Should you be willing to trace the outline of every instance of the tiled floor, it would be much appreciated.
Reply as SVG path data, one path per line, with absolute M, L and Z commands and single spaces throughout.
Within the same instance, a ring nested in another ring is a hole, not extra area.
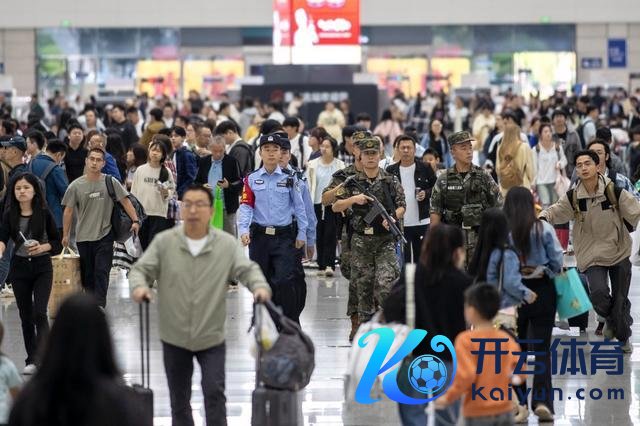
M 302 395 L 305 424 L 343 425 L 343 379 L 349 348 L 347 336 L 350 325 L 345 315 L 347 284 L 342 278 L 316 279 L 313 271 L 308 271 L 308 292 L 307 305 L 301 319 L 304 330 L 312 337 L 316 346 L 316 368 L 311 382 Z M 601 372 L 593 376 L 563 376 L 554 378 L 554 386 L 563 388 L 566 401 L 556 401 L 556 425 L 640 425 L 640 346 L 635 354 L 625 357 L 624 374 L 620 376 L 608 376 Z M 227 376 L 228 421 L 230 425 L 249 425 L 251 416 L 251 392 L 254 387 L 254 361 L 249 352 L 250 337 L 247 333 L 251 314 L 251 300 L 249 292 L 242 288 L 228 295 L 227 346 L 226 370 Z M 127 380 L 139 381 L 139 363 L 138 308 L 129 300 L 127 285 L 123 275 L 113 273 L 107 310 L 112 326 L 118 360 Z M 155 397 L 156 425 L 171 425 L 167 385 L 163 370 L 161 351 L 155 326 L 156 312 L 152 306 L 151 382 Z M 23 363 L 24 351 L 15 301 L 2 299 L 0 317 L 5 324 L 6 334 L 3 349 L 21 369 Z M 624 390 L 624 399 L 615 401 L 605 399 L 580 401 L 566 397 L 580 388 L 612 388 Z M 640 343 L 640 320 L 636 314 L 640 306 L 640 272 L 635 267 L 631 290 L 632 312 L 636 317 L 632 342 Z M 192 403 L 197 424 L 202 424 L 202 400 L 199 382 L 199 370 L 194 374 Z M 374 425 L 397 424 L 395 408 L 391 404 L 389 409 L 380 413 Z M 600 340 L 593 335 L 594 321 L 592 317 L 587 339 Z M 370 425 L 370 421 L 363 420 L 355 424 Z M 529 424 L 538 424 L 533 415 Z M 370 408 L 369 414 L 377 412 Z

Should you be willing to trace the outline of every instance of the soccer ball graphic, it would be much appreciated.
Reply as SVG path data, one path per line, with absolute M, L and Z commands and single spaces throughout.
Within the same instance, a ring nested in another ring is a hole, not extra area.
M 421 393 L 434 395 L 441 390 L 447 381 L 447 367 L 438 357 L 431 355 L 421 355 L 414 360 L 410 365 L 408 373 L 410 382 L 413 388 Z

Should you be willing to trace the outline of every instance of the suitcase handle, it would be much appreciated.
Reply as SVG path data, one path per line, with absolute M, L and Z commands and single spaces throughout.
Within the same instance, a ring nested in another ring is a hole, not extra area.
M 141 369 L 142 387 L 150 388 L 150 340 L 149 331 L 150 327 L 149 322 L 149 299 L 144 299 L 144 301 L 139 304 L 140 318 L 140 325 Z M 146 363 L 145 360 L 145 340 L 146 342 Z M 145 366 L 146 368 L 146 376 L 145 373 Z M 144 338 L 146 333 L 146 339 Z

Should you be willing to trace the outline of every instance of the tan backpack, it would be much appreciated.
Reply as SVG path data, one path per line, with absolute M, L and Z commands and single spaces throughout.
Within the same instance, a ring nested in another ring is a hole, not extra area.
M 507 190 L 513 187 L 522 185 L 524 180 L 524 172 L 517 169 L 517 167 L 514 160 L 522 144 L 521 141 L 511 152 L 507 152 L 500 160 L 500 166 L 497 171 L 498 181 L 503 189 Z M 497 153 L 500 155 L 503 153 Z

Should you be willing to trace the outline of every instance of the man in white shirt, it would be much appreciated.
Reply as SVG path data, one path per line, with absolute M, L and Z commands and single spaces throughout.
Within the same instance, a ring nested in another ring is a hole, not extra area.
M 397 149 L 400 156 L 400 161 L 388 167 L 386 171 L 398 177 L 405 193 L 406 209 L 404 217 L 404 233 L 408 243 L 404 248 L 404 257 L 406 262 L 416 262 L 419 257 L 423 238 L 428 228 L 430 222 L 429 209 L 429 199 L 430 193 L 436 181 L 436 176 L 432 168 L 427 166 L 415 157 L 416 149 L 416 141 L 408 135 L 403 135 L 398 141 Z
M 295 158 L 297 163 L 296 166 L 301 169 L 305 170 L 311 153 L 311 148 L 308 143 L 308 138 L 299 132 L 300 126 L 300 120 L 296 117 L 291 116 L 286 118 L 283 123 L 283 128 L 289 138 L 291 145 L 291 156 Z

